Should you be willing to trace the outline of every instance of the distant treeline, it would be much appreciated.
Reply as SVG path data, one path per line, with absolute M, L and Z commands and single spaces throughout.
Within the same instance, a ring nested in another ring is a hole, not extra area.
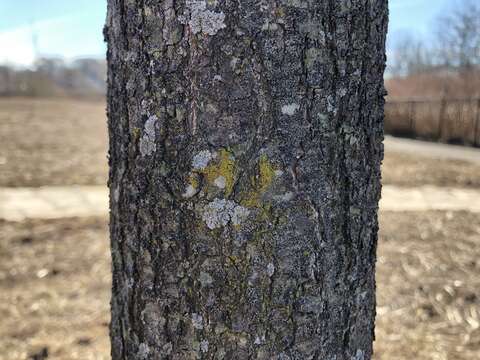
M 97 59 L 78 59 L 72 62 L 68 63 L 62 59 L 56 58 L 43 58 L 36 61 L 33 69 L 21 69 L 8 66 L 0 66 L 0 96 L 23 96 L 40 97 L 63 96 L 79 96 L 96 97 L 105 95 L 106 85 L 106 61 Z
M 429 35 L 422 37 L 417 34 L 405 31 L 390 38 L 390 46 L 391 50 L 388 60 L 388 74 L 393 77 L 410 76 L 416 74 L 439 70 L 467 74 L 480 66 L 480 2 L 476 0 L 456 0 L 454 9 L 438 15 Z

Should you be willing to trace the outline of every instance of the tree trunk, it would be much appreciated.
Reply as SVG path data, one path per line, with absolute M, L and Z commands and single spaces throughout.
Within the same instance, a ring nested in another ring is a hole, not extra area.
M 113 359 L 287 359 L 364 360 L 371 359 L 375 310 L 375 261 L 383 131 L 385 40 L 388 14 L 386 0 L 217 0 L 109 0 L 106 34 L 109 62 L 108 93 L 111 232 L 113 278 L 111 334 Z

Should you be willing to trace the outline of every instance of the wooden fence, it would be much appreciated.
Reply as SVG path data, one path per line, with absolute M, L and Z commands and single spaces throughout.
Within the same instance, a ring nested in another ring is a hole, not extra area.
M 480 98 L 472 99 L 411 100 L 401 101 L 387 101 L 385 109 L 385 132 L 392 135 L 399 136 L 432 140 L 443 142 L 476 146 L 480 146 Z

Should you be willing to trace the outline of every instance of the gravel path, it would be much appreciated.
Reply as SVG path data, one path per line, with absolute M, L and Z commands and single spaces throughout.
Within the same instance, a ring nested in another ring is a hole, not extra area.
M 477 148 L 447 144 L 423 141 L 410 139 L 398 138 L 390 136 L 385 136 L 384 144 L 386 153 L 388 152 L 415 155 L 432 158 L 451 160 L 456 160 L 465 161 L 479 165 L 480 165 L 480 148 Z
M 70 187 L 11 188 L 0 188 L 0 219 L 15 221 L 21 221 L 27 218 L 42 219 L 49 219 L 73 217 L 104 216 L 108 214 L 108 189 L 103 186 L 74 186 Z M 384 211 L 418 211 L 443 210 L 458 211 L 462 210 L 480 213 L 480 190 L 445 187 L 426 186 L 411 188 L 400 187 L 389 185 L 384 185 L 380 209 Z

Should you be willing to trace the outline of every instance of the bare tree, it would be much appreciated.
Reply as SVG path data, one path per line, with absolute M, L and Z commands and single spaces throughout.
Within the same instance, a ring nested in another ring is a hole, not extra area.
M 474 66 L 480 65 L 480 5 L 475 1 L 466 0 L 458 3 L 458 7 L 448 15 L 439 17 L 437 27 L 437 38 L 439 46 L 439 55 L 441 64 L 449 68 L 458 69 L 462 71 L 468 71 L 472 70 Z
M 410 33 L 403 33 L 402 35 L 398 35 L 392 48 L 391 57 L 389 61 L 389 72 L 395 76 L 407 76 L 428 71 L 433 68 L 433 58 L 431 49 L 425 45 L 424 41 Z
M 386 0 L 321 0 L 171 1 L 109 0 L 106 36 L 108 43 L 108 91 L 111 233 L 113 277 L 111 333 L 113 359 L 287 359 L 369 360 L 372 354 L 375 308 L 375 269 L 383 130 L 385 46 L 388 8 Z

